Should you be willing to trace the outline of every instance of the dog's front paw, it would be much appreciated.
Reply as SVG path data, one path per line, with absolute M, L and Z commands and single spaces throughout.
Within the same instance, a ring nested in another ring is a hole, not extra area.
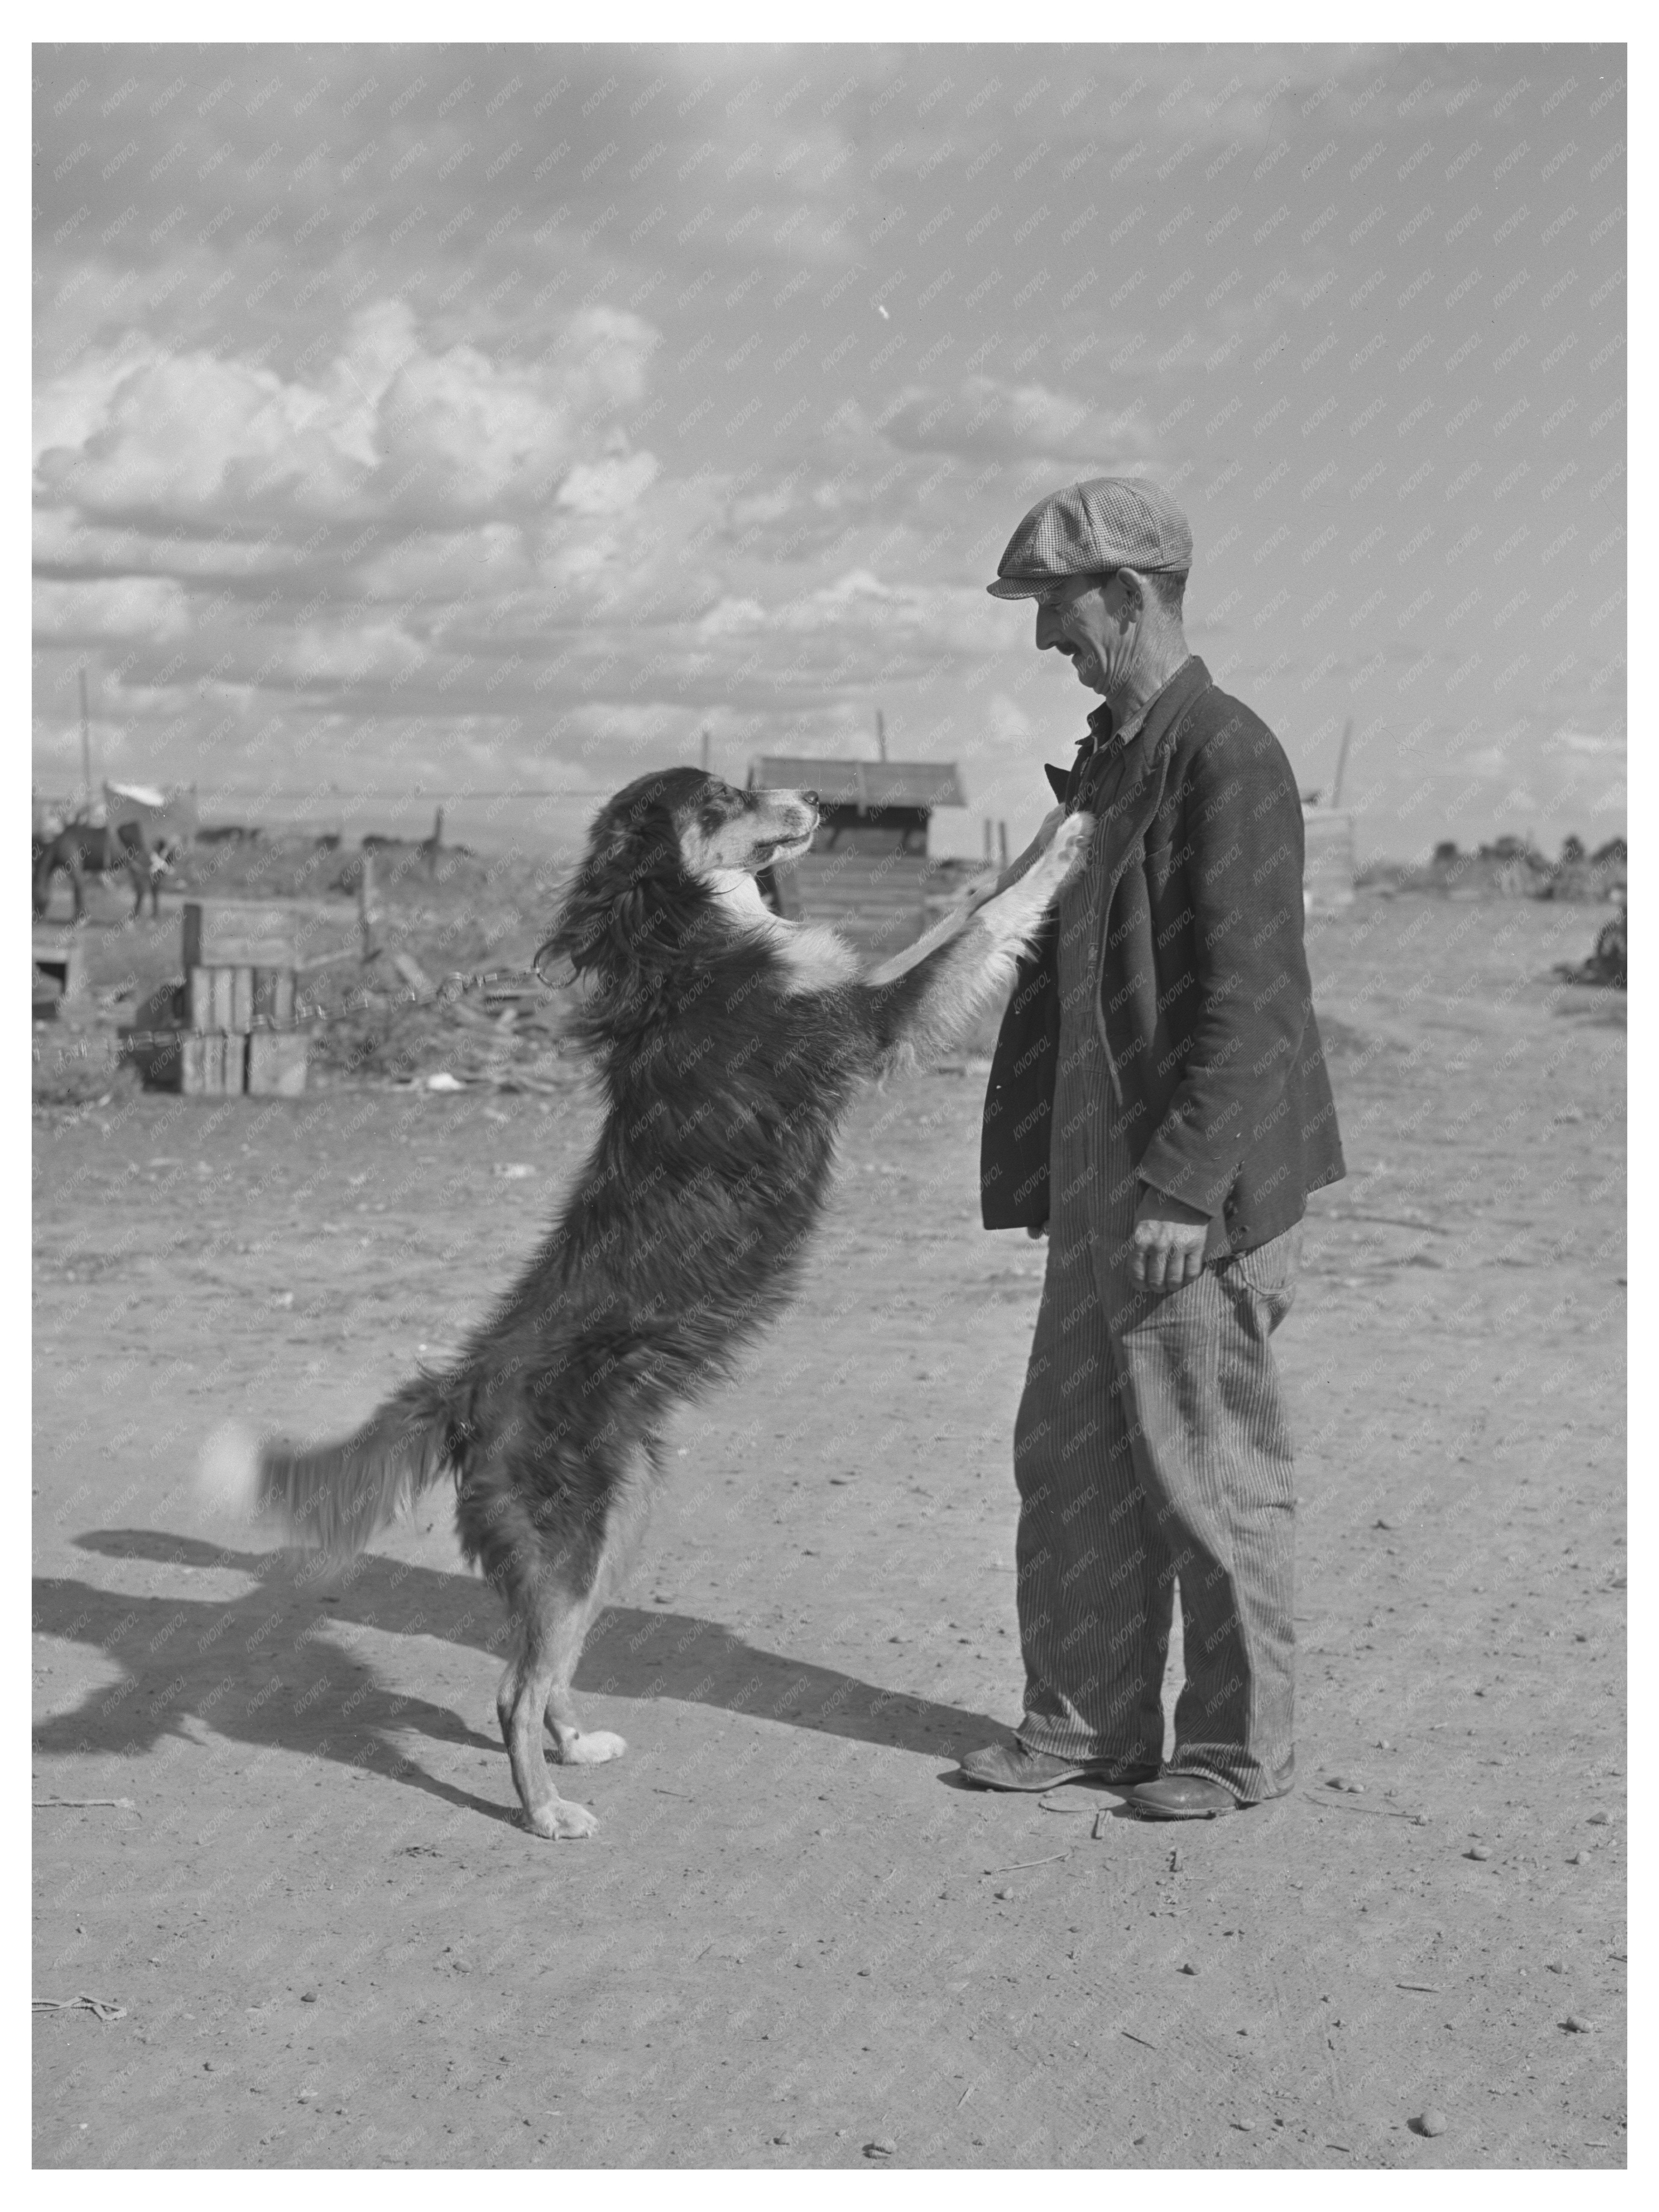
M 1085 812 L 1079 812 L 1068 817 L 1059 827 L 1044 858 L 1045 867 L 1052 872 L 1058 883 L 1067 880 L 1086 857 L 1095 827 L 1094 817 Z

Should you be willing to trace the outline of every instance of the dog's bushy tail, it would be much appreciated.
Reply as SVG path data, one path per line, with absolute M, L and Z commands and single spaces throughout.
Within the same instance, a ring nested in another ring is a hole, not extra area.
M 222 1509 L 268 1516 L 281 1525 L 291 1541 L 344 1558 L 360 1551 L 413 1499 L 455 1468 L 457 1448 L 453 1406 L 440 1377 L 421 1376 L 386 1401 L 353 1435 L 333 1443 L 303 1449 L 279 1437 L 262 1441 L 238 1423 L 217 1430 L 204 1449 L 198 1486 L 209 1504 Z

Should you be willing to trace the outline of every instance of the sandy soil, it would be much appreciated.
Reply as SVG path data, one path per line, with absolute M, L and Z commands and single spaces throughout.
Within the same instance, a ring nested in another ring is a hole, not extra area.
M 1623 1000 L 1549 980 L 1594 940 L 1592 909 L 1368 898 L 1313 942 L 1352 1176 L 1313 1205 L 1301 1302 L 1279 1340 L 1302 1439 L 1300 1768 L 1295 1793 L 1268 1809 L 1198 1827 L 1138 1824 L 1082 1789 L 1044 1806 L 952 1787 L 953 1759 L 1018 1717 L 1009 1433 L 1038 1291 L 1039 1247 L 979 1231 L 974 1200 L 980 1079 L 940 1074 L 863 1105 L 806 1288 L 741 1383 L 680 1425 L 678 1468 L 627 1601 L 607 1616 L 581 1670 L 587 1719 L 630 1739 L 628 1759 L 572 1778 L 604 1823 L 592 1842 L 549 1846 L 522 1831 L 492 1715 L 500 1625 L 490 1595 L 461 1569 L 441 1492 L 345 1577 L 199 1517 L 190 1492 L 198 1441 L 226 1413 L 322 1431 L 350 1425 L 425 1346 L 451 1340 L 532 1244 L 586 1136 L 586 1107 L 345 1091 L 294 1103 L 137 1101 L 37 1115 L 36 1787 L 40 1799 L 131 1799 L 133 1805 L 35 1811 L 36 1999 L 94 1996 L 124 2009 L 36 2014 L 35 2160 L 44 2166 L 1613 2166 L 1623 2164 Z

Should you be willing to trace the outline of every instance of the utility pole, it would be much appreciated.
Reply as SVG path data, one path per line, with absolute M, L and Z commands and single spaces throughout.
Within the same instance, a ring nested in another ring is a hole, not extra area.
M 1334 811 L 1340 805 L 1340 795 L 1353 728 L 1353 719 L 1350 716 L 1345 724 L 1340 744 L 1330 803 Z
M 85 668 L 83 665 L 78 671 L 82 769 L 86 805 L 89 812 L 93 801 L 93 791 L 89 737 L 89 720 Z
M 711 766 L 711 735 L 708 727 L 704 726 L 701 733 L 701 766 L 705 774 L 709 773 Z
M 885 732 L 884 719 L 882 710 L 876 708 L 876 733 L 879 761 L 885 764 L 888 758 Z

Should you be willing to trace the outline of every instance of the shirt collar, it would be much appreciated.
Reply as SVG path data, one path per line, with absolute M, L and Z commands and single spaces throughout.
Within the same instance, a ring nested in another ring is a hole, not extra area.
M 1104 750 L 1115 741 L 1125 747 L 1139 734 L 1173 689 L 1196 671 L 1207 682 L 1207 672 L 1196 655 L 1190 655 L 1137 714 L 1130 718 L 1121 729 L 1115 728 L 1111 708 L 1104 702 L 1088 715 L 1086 733 L 1079 742 L 1081 759 Z

